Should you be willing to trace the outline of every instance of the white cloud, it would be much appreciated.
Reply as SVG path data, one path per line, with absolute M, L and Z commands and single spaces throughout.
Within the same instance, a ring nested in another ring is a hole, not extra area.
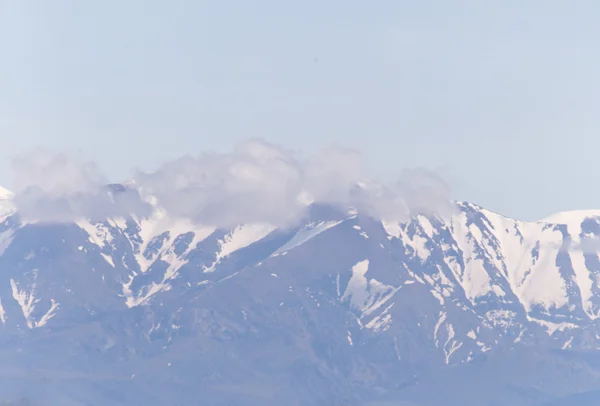
M 84 163 L 63 154 L 40 148 L 17 156 L 12 159 L 12 165 L 15 177 L 13 187 L 14 192 L 19 193 L 31 187 L 35 187 L 48 194 L 57 195 L 67 195 L 92 191 L 108 183 L 94 163 Z
M 398 194 L 404 199 L 407 206 L 412 214 L 433 214 L 444 215 L 453 210 L 455 206 L 450 204 L 451 189 L 449 185 L 439 173 L 423 168 L 415 168 L 411 169 L 403 169 L 395 186 Z
M 95 164 L 81 162 L 64 154 L 56 153 L 42 149 L 37 149 L 26 154 L 19 155 L 12 160 L 14 175 L 14 201 L 22 218 L 28 221 L 57 222 L 68 222 L 82 218 L 97 220 L 113 216 L 122 216 L 129 213 L 141 215 L 148 214 L 151 207 L 141 201 L 137 191 L 124 189 L 116 193 L 108 187 L 108 182 L 98 169 Z
M 271 224 L 284 225 L 296 219 L 304 208 L 297 199 L 303 183 L 302 166 L 290 152 L 261 141 L 252 140 L 241 144 L 228 154 L 204 153 L 196 157 L 187 156 L 167 163 L 153 173 L 138 173 L 136 181 L 143 191 L 154 196 L 165 210 L 173 215 L 189 218 L 200 223 L 225 227 L 229 227 L 245 223 L 266 222 Z
M 239 145 L 231 154 L 202 154 L 195 158 L 188 156 L 166 164 L 154 173 L 141 174 L 136 178 L 143 190 L 156 197 L 160 203 L 168 212 L 193 219 L 201 223 L 227 227 L 242 223 L 265 222 L 277 225 L 287 225 L 298 219 L 305 210 L 304 200 L 330 204 L 344 208 L 353 207 L 374 217 L 400 220 L 415 212 L 437 212 L 450 207 L 449 189 L 439 176 L 424 170 L 405 172 L 397 185 L 387 186 L 368 177 L 361 152 L 337 146 L 327 147 L 313 156 L 306 158 L 269 143 L 259 140 L 250 140 Z
M 299 154 L 260 140 L 250 140 L 240 144 L 231 153 L 202 153 L 197 156 L 186 156 L 166 163 L 154 172 L 139 172 L 135 177 L 135 182 L 143 196 L 153 196 L 158 204 L 173 216 L 188 218 L 198 223 L 220 227 L 231 227 L 244 223 L 267 223 L 277 226 L 291 225 L 304 214 L 307 201 L 331 204 L 344 209 L 353 207 L 366 214 L 388 220 L 402 220 L 414 213 L 441 213 L 450 207 L 449 187 L 437 174 L 421 169 L 403 172 L 396 184 L 388 185 L 369 177 L 360 152 L 337 146 L 331 146 L 310 157 L 304 157 Z M 15 181 L 15 202 L 23 216 L 42 221 L 69 221 L 83 217 L 96 219 L 133 213 L 146 215 L 149 207 L 142 203 L 135 190 L 115 194 L 106 192 L 108 181 L 93 164 L 80 162 L 65 155 L 37 150 L 14 159 Z

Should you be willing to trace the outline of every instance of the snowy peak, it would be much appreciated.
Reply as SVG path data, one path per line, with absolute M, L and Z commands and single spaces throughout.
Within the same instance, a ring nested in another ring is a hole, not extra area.
M 587 219 L 592 219 L 600 217 L 600 210 L 575 210 L 571 211 L 565 211 L 556 213 L 538 221 L 544 223 L 556 224 L 575 225 L 579 225 Z
M 231 323 L 246 332 L 259 327 L 247 325 L 255 314 L 271 314 L 275 317 L 327 317 L 352 351 L 378 351 L 379 346 L 388 346 L 403 369 L 416 347 L 434 363 L 451 364 L 470 362 L 496 349 L 546 342 L 557 348 L 600 348 L 588 335 L 595 334 L 600 313 L 600 258 L 595 240 L 600 236 L 600 217 L 592 212 L 563 213 L 540 222 L 517 221 L 466 202 L 460 202 L 453 214 L 445 217 L 418 215 L 405 222 L 382 222 L 354 211 L 344 211 L 323 205 L 312 205 L 303 221 L 292 228 L 280 229 L 267 224 L 244 224 L 224 230 L 173 217 L 156 206 L 149 217 L 110 218 L 100 222 L 84 221 L 60 225 L 20 224 L 17 215 L 9 215 L 0 222 L 0 265 L 5 272 L 0 277 L 0 320 L 7 330 L 38 330 L 103 314 L 109 304 L 127 319 L 148 311 L 151 334 L 172 338 L 198 328 L 184 314 L 198 315 L 199 309 L 222 309 L 224 321 L 209 321 L 218 325 Z M 261 319 L 259 326 L 267 327 L 271 321 Z
M 483 318 L 485 324 L 498 328 L 505 334 L 512 335 L 516 343 L 523 338 L 523 333 L 541 327 L 548 335 L 560 340 L 560 333 L 567 336 L 575 329 L 588 329 L 599 316 L 600 276 L 599 244 L 595 243 L 600 233 L 599 212 L 582 212 L 562 213 L 540 222 L 524 222 L 510 219 L 469 203 L 458 203 L 459 211 L 448 219 L 419 216 L 404 224 L 382 224 L 389 237 L 399 242 L 408 258 L 407 270 L 415 274 L 415 279 L 430 285 L 432 295 L 438 299 L 443 308 L 459 300 Z M 569 345 L 573 345 L 573 339 L 569 337 Z M 444 315 L 445 322 L 451 318 Z

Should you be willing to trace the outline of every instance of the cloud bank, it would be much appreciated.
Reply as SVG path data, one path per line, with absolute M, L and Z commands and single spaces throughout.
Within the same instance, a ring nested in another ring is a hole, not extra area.
M 42 149 L 37 149 L 13 158 L 12 165 L 14 174 L 13 189 L 14 193 L 13 202 L 24 220 L 29 221 L 58 223 L 75 221 L 79 219 L 88 219 L 94 222 L 111 217 L 121 217 L 133 213 L 141 216 L 150 214 L 152 207 L 141 199 L 136 190 L 130 189 L 116 190 L 110 187 L 108 181 L 100 172 L 95 164 L 82 162 L 66 155 Z
M 406 170 L 399 175 L 396 183 L 386 184 L 371 177 L 366 170 L 362 154 L 358 151 L 336 146 L 326 148 L 309 157 L 260 140 L 249 140 L 238 145 L 230 153 L 201 153 L 195 156 L 188 155 L 166 163 L 154 172 L 136 172 L 133 182 L 137 188 L 124 188 L 117 193 L 106 187 L 109 183 L 93 163 L 86 163 L 65 155 L 39 149 L 14 158 L 13 165 L 15 176 L 14 201 L 22 216 L 38 221 L 67 222 L 82 218 L 96 220 L 133 214 L 147 217 L 152 209 L 147 202 L 150 198 L 172 216 L 186 218 L 203 225 L 230 227 L 245 223 L 267 223 L 282 227 L 294 224 L 304 213 L 309 202 L 326 203 L 343 209 L 354 208 L 363 213 L 384 220 L 402 220 L 417 213 L 438 214 L 447 212 L 451 208 L 450 189 L 440 176 L 424 169 Z

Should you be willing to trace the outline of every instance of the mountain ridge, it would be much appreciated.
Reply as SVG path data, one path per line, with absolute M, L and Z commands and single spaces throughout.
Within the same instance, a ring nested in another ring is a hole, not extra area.
M 222 400 L 234 395 L 218 387 L 246 394 L 251 381 L 275 399 L 287 392 L 297 394 L 299 405 L 341 399 L 354 402 L 404 387 L 413 388 L 432 369 L 477 365 L 506 352 L 536 348 L 569 353 L 600 350 L 600 258 L 594 247 L 600 232 L 600 212 L 576 212 L 570 224 L 516 221 L 467 202 L 458 202 L 451 216 L 417 215 L 404 222 L 383 222 L 355 211 L 340 210 L 332 206 L 313 204 L 297 226 L 283 229 L 263 224 L 242 225 L 229 229 L 201 226 L 184 219 L 176 219 L 157 208 L 149 218 L 126 217 L 55 224 L 22 222 L 13 207 L 0 218 L 0 341 L 7 346 L 1 358 L 9 365 L 16 359 L 40 367 L 37 361 L 19 352 L 47 354 L 54 363 L 43 367 L 76 370 L 85 375 L 95 370 L 81 365 L 82 358 L 98 371 L 119 371 L 115 376 L 127 381 L 156 380 L 200 387 Z M 544 387 L 536 392 L 542 401 L 569 394 L 565 389 Z M 577 390 L 594 390 L 594 383 L 587 383 Z M 593 382 L 597 374 L 592 368 L 586 376 Z

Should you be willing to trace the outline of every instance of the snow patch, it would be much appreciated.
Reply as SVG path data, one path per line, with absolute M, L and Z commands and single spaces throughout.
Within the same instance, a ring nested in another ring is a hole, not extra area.
M 567 322 L 556 323 L 537 319 L 529 317 L 528 316 L 528 320 L 532 321 L 540 325 L 546 329 L 547 333 L 551 336 L 557 331 L 561 332 L 570 329 L 576 329 L 580 327 L 575 324 Z
M 575 337 L 571 337 L 570 339 L 565 342 L 562 348 L 562 350 L 567 350 L 565 349 L 571 348 L 571 344 L 574 338 Z
M 55 300 L 51 298 L 51 305 L 49 310 L 37 322 L 32 316 L 36 306 L 41 300 L 35 296 L 36 290 L 36 284 L 32 283 L 30 290 L 20 289 L 18 282 L 11 278 L 10 283 L 13 297 L 20 306 L 24 317 L 26 321 L 27 327 L 31 329 L 44 326 L 49 320 L 55 316 L 59 305 Z
M 55 301 L 55 300 L 51 298 L 51 306 L 50 308 L 35 325 L 36 327 L 40 327 L 44 326 L 47 322 L 55 316 L 57 311 L 59 307 L 59 303 Z
M 0 299 L 0 321 L 4 324 L 6 323 L 7 317 L 6 312 L 2 304 L 1 297 Z
M 114 268 L 115 266 L 112 257 L 106 254 L 102 253 L 101 254 L 102 256 L 105 260 L 108 263 Z
M 34 297 L 35 291 L 34 286 L 28 293 L 24 290 L 20 290 L 16 281 L 11 278 L 10 283 L 12 290 L 12 294 L 13 298 L 17 301 L 21 308 L 26 321 L 27 325 L 30 329 L 34 327 L 35 323 L 31 316 L 36 304 L 40 301 Z
M 385 310 L 381 314 L 375 317 L 369 322 L 364 326 L 367 328 L 372 330 L 376 333 L 385 332 L 390 326 L 392 321 L 392 317 L 389 313 L 389 310 L 394 306 L 394 302 L 385 308 Z
M 383 227 L 387 234 L 391 237 L 400 238 L 402 234 L 402 229 L 400 223 L 395 222 L 391 222 L 381 221 L 381 223 Z
M 256 224 L 254 225 L 242 225 L 237 227 L 222 240 L 219 241 L 220 250 L 217 253 L 217 257 L 211 266 L 205 268 L 203 272 L 214 272 L 220 261 L 240 249 L 247 247 L 256 242 L 264 238 L 276 228 L 266 224 Z
M 339 221 L 324 221 L 317 223 L 309 223 L 297 232 L 289 241 L 274 252 L 271 256 L 277 256 L 301 245 L 307 242 L 311 239 L 324 232 L 342 223 L 344 220 Z
M 107 226 L 103 223 L 93 224 L 88 221 L 82 220 L 76 222 L 77 225 L 88 234 L 88 238 L 91 243 L 96 245 L 101 248 L 105 247 L 109 243 L 111 242 L 113 238 L 112 234 Z
M 2 256 L 5 252 L 12 242 L 14 238 L 14 230 L 10 229 L 0 233 L 0 256 Z
M 352 275 L 341 298 L 342 302 L 349 300 L 350 306 L 360 311 L 362 317 L 371 314 L 385 303 L 397 292 L 399 288 L 395 288 L 384 284 L 374 279 L 369 280 L 366 276 L 369 266 L 369 260 L 366 259 L 355 264 L 352 268 Z

